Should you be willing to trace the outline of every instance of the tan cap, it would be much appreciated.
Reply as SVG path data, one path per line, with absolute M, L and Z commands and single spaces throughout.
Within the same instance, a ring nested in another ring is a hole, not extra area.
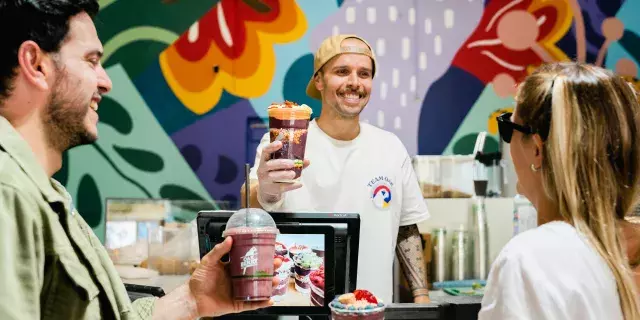
M 314 57 L 314 72 L 308 84 L 306 92 L 308 96 L 321 100 L 321 95 L 315 86 L 314 82 L 314 78 L 317 72 L 331 59 L 339 54 L 348 53 L 353 53 L 362 54 L 368 56 L 372 59 L 373 71 L 373 76 L 375 76 L 376 66 L 376 60 L 372 49 L 368 42 L 362 38 L 358 36 L 350 34 L 346 34 L 342 35 L 337 35 L 326 38 L 321 44 Z M 357 39 L 365 43 L 369 48 L 368 50 L 359 47 L 351 46 L 340 46 L 344 40 L 350 38 Z

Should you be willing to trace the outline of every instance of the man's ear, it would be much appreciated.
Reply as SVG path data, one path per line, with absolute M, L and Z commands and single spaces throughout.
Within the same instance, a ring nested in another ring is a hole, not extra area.
M 324 88 L 324 84 L 323 79 L 322 80 L 323 75 L 322 71 L 318 71 L 314 77 L 314 82 L 315 86 L 318 91 L 322 92 Z
M 52 76 L 53 66 L 53 62 L 41 49 L 38 44 L 30 40 L 22 43 L 18 50 L 18 57 L 19 69 L 23 77 L 31 84 L 35 87 L 43 91 L 48 89 L 49 85 L 47 81 L 48 77 Z
M 543 154 L 543 143 L 542 139 L 538 134 L 534 134 L 533 136 L 534 148 L 534 153 L 535 151 L 534 158 L 534 164 L 536 168 L 540 168 L 542 166 Z

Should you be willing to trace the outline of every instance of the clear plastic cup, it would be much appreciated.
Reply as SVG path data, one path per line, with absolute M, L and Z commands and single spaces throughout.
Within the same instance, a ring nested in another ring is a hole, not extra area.
M 272 293 L 272 280 L 274 272 L 273 266 L 276 237 L 279 232 L 273 219 L 265 210 L 253 208 L 239 210 L 230 217 L 222 237 L 232 236 L 233 244 L 230 253 L 230 272 L 232 280 L 234 299 L 244 301 L 259 301 L 270 300 Z
M 335 300 L 329 304 L 331 311 L 331 319 L 334 320 L 385 320 L 385 313 L 386 305 L 382 304 L 382 306 L 372 307 L 371 309 L 353 310 L 336 307 L 337 302 L 339 301 Z
M 294 167 L 295 177 L 291 180 L 280 180 L 275 182 L 291 183 L 297 181 L 301 175 L 306 146 L 307 134 L 307 130 L 312 112 L 311 108 L 305 105 L 298 105 L 288 101 L 281 105 L 275 104 L 268 107 L 270 138 L 271 142 L 278 141 L 282 141 L 282 148 L 272 154 L 272 159 L 289 159 L 294 161 Z

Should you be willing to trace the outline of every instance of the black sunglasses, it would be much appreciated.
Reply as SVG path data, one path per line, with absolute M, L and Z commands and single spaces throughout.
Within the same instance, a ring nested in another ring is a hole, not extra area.
M 505 143 L 510 143 L 514 129 L 515 130 L 519 131 L 525 134 L 532 134 L 533 130 L 529 127 L 520 125 L 511 121 L 512 112 L 508 112 L 504 113 L 496 118 L 497 119 L 499 132 L 502 139 Z

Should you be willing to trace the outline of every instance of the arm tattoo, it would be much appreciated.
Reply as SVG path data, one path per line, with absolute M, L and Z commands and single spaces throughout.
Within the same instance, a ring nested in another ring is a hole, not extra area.
M 399 231 L 396 252 L 403 272 L 415 297 L 422 295 L 428 295 L 428 289 L 426 283 L 426 266 L 423 255 L 423 251 L 422 238 L 419 232 L 417 224 L 406 226 L 400 226 Z

